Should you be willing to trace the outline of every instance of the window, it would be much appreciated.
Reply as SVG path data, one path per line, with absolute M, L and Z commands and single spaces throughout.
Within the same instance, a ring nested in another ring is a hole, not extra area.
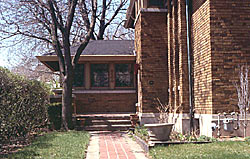
M 91 64 L 91 86 L 94 87 L 108 87 L 109 85 L 109 65 L 107 64 Z
M 77 64 L 75 69 L 74 76 L 73 87 L 84 87 L 84 64 Z
M 132 87 L 133 85 L 133 65 L 131 64 L 115 64 L 115 86 L 118 87 Z
M 165 0 L 148 0 L 149 4 L 149 6 L 160 7 L 162 7 L 160 8 L 164 7 Z

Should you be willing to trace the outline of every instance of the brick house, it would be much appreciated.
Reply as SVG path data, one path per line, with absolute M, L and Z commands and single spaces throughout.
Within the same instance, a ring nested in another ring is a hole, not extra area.
M 135 55 L 133 41 L 129 40 L 102 40 L 98 41 L 90 41 L 89 43 L 81 55 L 75 71 L 75 76 L 73 84 L 74 104 L 74 114 L 94 113 L 121 112 L 125 113 L 129 112 L 135 113 L 135 103 L 137 102 L 136 89 L 136 77 L 134 72 L 135 62 Z M 37 57 L 40 61 L 54 72 L 59 71 L 58 59 L 55 53 L 49 53 Z M 76 52 L 77 46 L 70 49 L 72 53 Z M 56 94 L 60 94 L 59 90 Z
M 173 108 L 178 108 L 178 119 L 175 127 L 176 131 L 187 133 L 190 129 L 190 123 L 194 123 L 194 126 L 200 130 L 200 134 L 208 136 L 216 135 L 216 131 L 212 131 L 211 126 L 217 121 L 218 113 L 230 112 L 237 111 L 237 94 L 233 82 L 238 81 L 238 65 L 249 63 L 250 59 L 250 0 L 196 0 L 188 5 L 190 9 L 189 13 L 190 17 L 186 17 L 186 0 L 130 0 L 130 4 L 127 12 L 125 28 L 135 28 L 135 41 L 126 40 L 120 41 L 113 40 L 95 41 L 91 41 L 81 55 L 77 69 L 75 73 L 74 89 L 75 101 L 76 105 L 74 110 L 76 114 L 103 112 L 119 112 L 139 113 L 141 124 L 158 122 L 157 117 L 159 113 L 156 108 L 159 102 L 166 104 Z M 58 59 L 54 53 L 36 57 L 53 71 L 58 71 Z M 233 133 L 242 134 L 241 129 Z M 72 47 L 70 51 L 75 52 L 76 47 Z M 193 122 L 190 122 L 190 113 L 193 117 Z M 248 127 L 248 133 L 250 133 L 249 126 Z M 188 64 L 189 57 L 191 62 Z
M 238 65 L 245 64 L 250 62 L 250 0 L 195 0 L 187 5 L 185 0 L 130 0 L 130 5 L 127 11 L 125 28 L 135 28 L 135 40 L 136 62 L 139 66 L 138 77 L 138 103 L 141 108 L 139 113 L 142 123 L 156 122 L 155 118 L 159 114 L 155 108 L 157 104 L 157 99 L 175 108 L 180 107 L 179 115 L 176 130 L 184 133 L 189 131 L 190 110 L 194 111 L 194 121 L 199 128 L 201 135 L 212 136 L 212 123 L 217 120 L 218 113 L 237 111 L 237 93 L 235 88 L 233 82 L 238 80 Z M 189 75 L 188 54 L 189 49 L 191 65 Z M 193 99 L 193 107 L 194 108 L 190 109 L 190 99 Z M 190 92 L 189 81 L 190 74 L 192 81 Z M 186 6 L 190 8 L 186 13 Z

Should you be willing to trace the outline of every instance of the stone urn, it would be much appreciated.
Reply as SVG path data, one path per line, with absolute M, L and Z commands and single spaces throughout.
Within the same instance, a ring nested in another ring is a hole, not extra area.
M 148 131 L 150 138 L 151 141 L 168 141 L 170 138 L 170 134 L 172 130 L 172 128 L 174 124 L 170 123 L 157 123 L 153 124 L 147 124 L 143 125 L 148 129 Z

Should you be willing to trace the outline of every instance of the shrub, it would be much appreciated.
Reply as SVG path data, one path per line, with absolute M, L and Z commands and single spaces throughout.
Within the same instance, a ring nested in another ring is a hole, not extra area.
M 0 67 L 0 128 L 0 137 L 1 143 L 10 141 L 19 137 L 26 137 L 26 135 L 36 128 L 40 128 L 46 125 L 47 119 L 47 108 L 46 106 L 48 102 L 48 95 L 49 91 L 47 87 L 42 83 L 38 81 L 34 80 L 29 80 L 21 76 L 12 73 L 6 69 Z
M 149 136 L 148 131 L 146 127 L 137 125 L 135 128 L 135 135 L 136 135 L 145 141 L 148 141 L 149 140 Z

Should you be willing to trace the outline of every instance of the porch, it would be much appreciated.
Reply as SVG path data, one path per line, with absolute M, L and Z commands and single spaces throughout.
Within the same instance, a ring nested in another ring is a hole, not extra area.
M 105 93 L 101 95 L 94 91 L 90 95 L 83 93 L 76 95 L 75 92 L 72 96 L 73 100 L 72 104 L 73 110 L 72 116 L 77 130 L 96 131 L 124 131 L 128 130 L 132 128 L 131 121 L 131 115 L 134 115 L 136 112 L 135 104 L 136 98 L 135 92 L 126 91 L 125 93 L 119 95 L 111 93 Z M 50 99 L 51 102 L 61 102 L 62 94 L 56 94 L 58 95 L 51 96 Z M 110 98 L 110 100 L 105 100 L 99 96 L 103 96 L 105 99 Z M 86 101 L 90 103 L 84 103 L 83 101 Z M 130 98 L 124 99 L 129 96 L 131 96 Z M 90 99 L 93 102 L 89 102 Z M 126 94 L 129 93 L 130 95 Z

